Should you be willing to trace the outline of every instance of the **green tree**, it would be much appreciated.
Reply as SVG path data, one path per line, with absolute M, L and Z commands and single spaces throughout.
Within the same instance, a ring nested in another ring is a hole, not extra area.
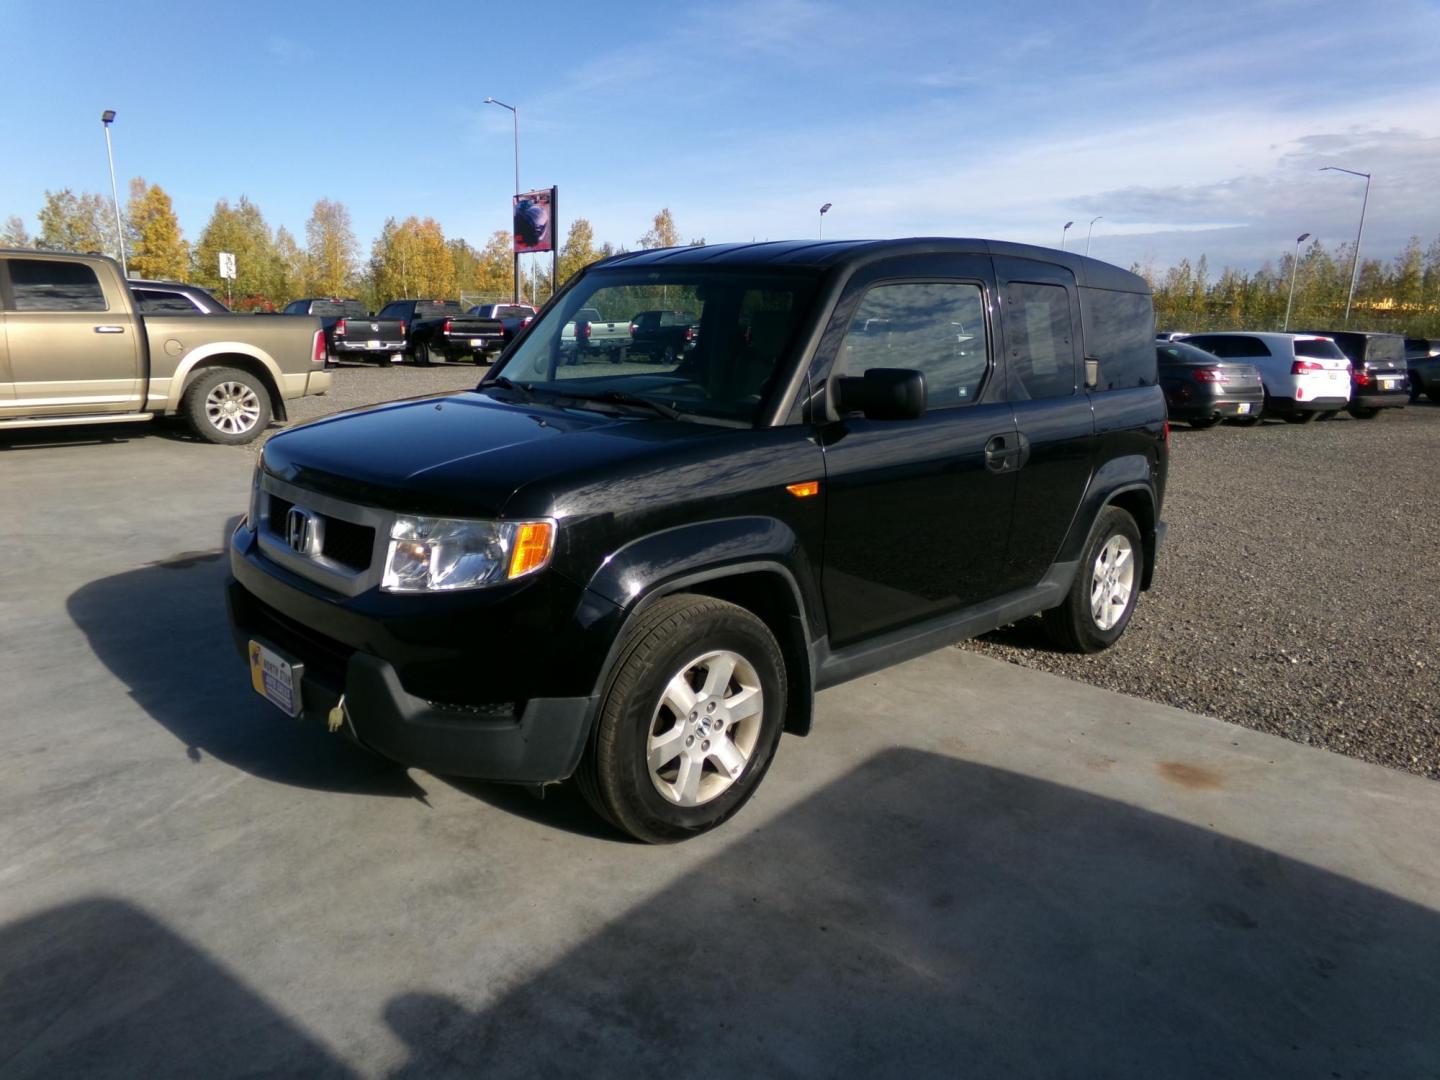
M 0 246 L 13 247 L 31 247 L 34 242 L 23 219 L 17 215 L 10 215 L 6 220 L 4 229 L 0 231 Z
M 235 254 L 237 275 L 232 287 L 235 297 L 246 300 L 246 307 L 263 307 L 276 304 L 283 298 L 287 280 L 286 270 L 275 244 L 273 236 L 259 208 L 242 195 L 234 206 L 223 198 L 219 201 L 193 249 L 192 262 L 193 279 L 202 285 L 223 291 L 226 284 L 219 278 L 218 257 L 222 251 Z
M 641 248 L 646 249 L 672 247 L 680 245 L 679 235 L 671 211 L 667 208 L 663 208 L 654 218 L 651 229 L 642 236 L 638 243 Z
M 315 203 L 306 227 L 308 270 L 307 288 L 319 295 L 341 297 L 349 292 L 356 273 L 357 244 L 348 210 L 343 203 L 321 198 Z
M 568 282 L 570 278 L 600 257 L 594 246 L 594 237 L 592 225 L 584 218 L 576 218 L 571 223 L 564 243 L 558 255 L 558 272 L 561 283 Z
M 508 295 L 513 291 L 513 241 L 511 232 L 499 230 L 493 233 L 480 253 L 477 280 L 477 291 Z
M 189 247 L 183 237 L 170 197 L 157 185 L 148 185 L 142 177 L 131 181 L 126 217 L 129 268 L 134 275 L 143 278 L 169 280 L 185 280 L 190 262 Z
M 57 192 L 46 191 L 44 204 L 38 215 L 41 232 L 36 246 L 44 249 L 77 252 L 101 251 L 118 258 L 119 253 L 113 217 L 113 208 L 103 196 L 93 193 L 75 194 L 69 187 Z
M 283 226 L 276 228 L 274 243 L 275 251 L 281 271 L 281 284 L 274 299 L 277 306 L 304 296 L 309 292 L 308 280 L 310 265 L 305 251 L 300 248 L 294 235 Z

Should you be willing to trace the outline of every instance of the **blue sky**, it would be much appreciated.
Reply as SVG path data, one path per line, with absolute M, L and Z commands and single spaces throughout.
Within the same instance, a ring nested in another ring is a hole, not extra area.
M 1330 245 L 1352 239 L 1364 181 L 1316 170 L 1328 163 L 1375 173 L 1366 230 L 1366 254 L 1394 254 L 1409 234 L 1440 235 L 1440 3 L 1411 0 L 1169 3 L 759 2 L 529 5 L 520 18 L 493 4 L 183 4 L 0 0 L 6 62 L 0 69 L 0 218 L 18 212 L 31 224 L 46 189 L 109 190 L 99 111 L 116 108 L 115 161 L 122 180 L 140 174 L 171 192 L 187 236 L 195 238 L 218 198 L 245 195 L 301 238 L 311 204 L 322 196 L 347 203 L 364 251 L 388 215 L 433 215 L 451 235 L 479 242 L 506 225 L 513 174 L 510 114 L 481 102 L 489 94 L 520 106 L 522 186 L 560 185 L 562 219 L 587 216 L 600 239 L 634 247 L 657 208 L 670 206 L 683 236 L 719 241 L 815 235 L 817 206 L 831 201 L 826 236 L 979 235 L 1058 245 L 1063 221 L 1076 219 L 1072 247 L 1096 214 L 1093 255 L 1163 268 L 1186 255 L 1253 269 L 1308 230 Z

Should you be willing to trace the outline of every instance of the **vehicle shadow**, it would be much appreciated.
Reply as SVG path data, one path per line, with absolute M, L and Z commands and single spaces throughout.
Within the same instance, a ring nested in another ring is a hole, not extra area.
M 390 999 L 383 1015 L 412 1055 L 395 1077 L 577 1075 L 791 1076 L 1434 1077 L 1440 1069 L 1440 913 L 1275 853 L 1123 803 L 1018 774 L 911 749 L 880 754 L 618 918 L 553 964 L 479 1009 L 445 993 L 407 992 Z
M 423 791 L 403 769 L 313 725 L 290 720 L 253 694 L 244 660 L 237 654 L 228 630 L 223 589 L 227 569 L 221 549 L 186 553 L 82 586 L 67 599 L 67 611 L 101 662 L 127 686 L 134 701 L 184 745 L 186 754 L 198 764 L 207 754 L 257 777 L 301 787 L 403 797 L 423 796 Z M 239 518 L 230 519 L 222 535 L 228 540 Z
M 7 1077 L 112 1076 L 350 1076 L 353 1072 L 219 964 L 135 906 L 120 900 L 96 897 L 58 906 L 0 927 L 0 1069 Z
M 170 418 L 133 423 L 99 424 L 6 430 L 0 433 L 0 452 L 64 448 L 76 446 L 120 445 L 154 439 L 212 445 L 197 436 L 181 421 Z

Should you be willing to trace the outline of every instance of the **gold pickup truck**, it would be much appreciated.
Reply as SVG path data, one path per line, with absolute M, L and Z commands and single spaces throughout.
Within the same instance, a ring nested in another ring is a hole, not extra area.
M 159 416 L 182 416 L 199 436 L 214 443 L 237 444 L 252 441 L 274 420 L 286 420 L 286 401 L 328 391 L 332 375 L 325 369 L 326 345 L 319 318 L 236 315 L 141 314 L 117 262 L 107 257 L 0 248 L 0 432 L 13 428 L 143 421 Z

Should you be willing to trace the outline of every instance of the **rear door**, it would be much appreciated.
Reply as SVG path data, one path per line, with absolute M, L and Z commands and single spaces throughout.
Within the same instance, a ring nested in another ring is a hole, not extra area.
M 995 257 L 1009 392 L 1014 411 L 1023 460 L 1016 479 L 1015 511 L 1005 571 L 1012 588 L 1033 585 L 1043 577 L 1056 556 L 1088 486 L 1095 452 L 1095 425 L 1090 397 L 1084 392 L 1078 295 L 1073 274 L 1062 266 L 1026 259 Z
M 138 411 L 141 406 L 141 351 L 136 339 L 139 321 L 131 315 L 117 281 L 102 281 L 90 263 L 60 258 L 10 256 L 0 260 L 0 296 L 3 300 L 4 331 L 9 355 L 11 398 L 0 403 L 0 413 L 10 416 L 97 414 Z
M 818 429 L 826 459 L 827 522 L 822 585 L 832 646 L 837 647 L 975 604 L 1007 591 L 1003 569 L 1016 477 L 1004 453 L 1014 447 L 1014 420 L 992 346 L 993 279 L 988 256 L 910 256 L 863 268 L 849 283 L 824 338 L 812 376 L 859 375 L 871 368 L 914 368 L 925 373 L 928 402 L 927 414 L 916 420 L 884 421 L 850 415 Z

